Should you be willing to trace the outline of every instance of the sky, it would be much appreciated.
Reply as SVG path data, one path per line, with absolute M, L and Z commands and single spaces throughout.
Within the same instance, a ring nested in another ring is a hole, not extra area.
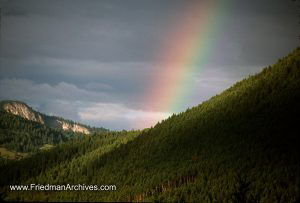
M 62 117 L 93 126 L 108 128 L 114 130 L 140 129 L 152 126 L 157 122 L 175 113 L 179 113 L 190 107 L 195 106 L 226 89 L 238 81 L 261 70 L 266 66 L 273 64 L 281 57 L 285 56 L 299 45 L 299 1 L 279 0 L 202 0 L 180 0 L 94 0 L 50 0 L 0 0 L 1 14 L 0 41 L 0 100 L 8 99 L 24 101 L 35 109 L 43 113 Z

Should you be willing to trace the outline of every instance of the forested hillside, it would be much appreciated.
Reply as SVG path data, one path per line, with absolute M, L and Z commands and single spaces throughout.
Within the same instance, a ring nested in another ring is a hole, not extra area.
M 14 150 L 18 152 L 35 152 L 41 147 L 45 144 L 50 144 L 55 145 L 64 142 L 68 140 L 68 132 L 64 132 L 60 130 L 49 128 L 37 122 L 27 120 L 19 116 L 14 115 L 5 111 L 1 110 L 0 113 L 0 146 L 3 146 L 11 150 Z
M 299 202 L 300 165 L 299 160 L 299 132 L 298 128 L 300 108 L 300 48 L 298 48 L 272 66 L 267 67 L 260 73 L 242 80 L 220 94 L 201 104 L 182 113 L 173 116 L 159 123 L 155 127 L 139 132 L 125 132 L 114 135 L 109 133 L 91 137 L 86 137 L 63 144 L 55 148 L 18 161 L 11 161 L 0 168 L 1 184 L 1 198 L 5 200 L 42 201 L 184 201 L 207 202 Z M 93 191 L 66 191 L 62 192 L 44 191 L 30 191 L 14 192 L 9 190 L 8 184 L 28 184 L 32 183 L 41 184 L 115 184 L 118 190 L 109 192 Z
M 13 153 L 25 152 L 26 153 L 32 153 L 36 152 L 45 145 L 52 146 L 65 142 L 78 136 L 83 136 L 87 130 L 89 135 L 93 135 L 93 133 L 97 133 L 108 132 L 108 130 L 104 128 L 95 128 L 58 117 L 45 115 L 34 110 L 23 102 L 17 101 L 10 101 L 6 100 L 0 102 L 0 147 Z M 2 158 L 6 156 L 1 153 L 4 152 L 0 150 L 0 156 Z M 77 127 L 78 132 L 72 130 L 73 126 Z M 7 107 L 11 107 L 13 112 L 8 111 Z M 71 129 L 62 128 L 67 126 Z

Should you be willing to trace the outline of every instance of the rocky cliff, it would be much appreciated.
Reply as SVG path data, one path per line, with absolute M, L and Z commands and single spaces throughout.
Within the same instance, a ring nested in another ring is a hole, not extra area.
M 63 130 L 67 130 L 71 131 L 76 132 L 87 134 L 91 134 L 90 133 L 88 129 L 84 127 L 79 125 L 79 124 L 68 123 L 68 122 L 58 120 L 58 121 L 61 125 L 61 127 Z
M 28 120 L 34 121 L 38 122 L 42 124 L 46 124 L 45 123 L 41 115 L 37 113 L 32 109 L 25 104 L 20 102 L 8 102 L 3 105 L 3 109 L 8 112 L 13 114 L 16 115 L 20 116 Z
M 59 128 L 68 131 L 76 132 L 86 134 L 90 134 L 90 132 L 88 128 L 83 125 L 57 117 L 49 116 L 40 113 L 34 110 L 23 102 L 15 101 L 1 101 L 1 106 L 5 111 L 32 121 L 38 122 L 52 128 Z

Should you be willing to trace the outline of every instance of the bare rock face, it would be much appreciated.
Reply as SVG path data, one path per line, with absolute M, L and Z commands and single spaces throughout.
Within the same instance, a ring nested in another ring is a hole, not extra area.
M 12 102 L 4 104 L 3 108 L 8 112 L 13 114 L 16 115 L 20 116 L 28 120 L 39 122 L 39 123 L 44 124 L 44 121 L 40 114 L 36 114 L 33 110 L 26 105 L 22 103 L 16 102 Z
M 40 114 L 40 113 L 35 111 L 24 103 L 22 102 L 14 101 L 10 101 L 5 103 L 4 103 L 2 107 L 7 112 L 15 115 L 20 116 L 28 120 L 38 122 L 49 127 L 49 123 L 49 121 L 47 124 L 47 118 L 49 118 L 49 116 Z M 52 117 L 61 129 L 85 134 L 90 134 L 91 132 L 85 127 L 79 124 L 70 121 L 70 122 L 64 120 L 57 117 Z M 50 127 L 54 127 L 52 126 L 50 126 Z
M 75 132 L 87 134 L 90 134 L 89 130 L 86 128 L 77 124 L 73 124 L 58 120 L 58 121 L 61 125 L 63 130 L 69 130 Z

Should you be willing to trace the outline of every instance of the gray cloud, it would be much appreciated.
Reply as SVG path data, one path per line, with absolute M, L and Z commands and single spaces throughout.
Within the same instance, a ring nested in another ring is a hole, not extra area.
M 120 61 L 139 61 L 150 60 L 155 43 L 163 31 L 161 23 L 154 18 L 160 16 L 163 20 L 165 12 L 161 12 L 161 8 L 157 10 L 149 9 L 134 9 L 123 3 L 120 7 L 116 2 L 110 6 L 110 2 L 102 1 L 91 1 L 87 2 L 81 1 L 48 1 L 41 2 L 37 1 L 14 1 L 5 3 L 4 10 L 12 11 L 16 8 L 26 14 L 25 16 L 13 15 L 4 16 L 2 22 L 2 30 L 3 34 L 2 39 L 3 46 L 7 48 L 1 53 L 5 56 L 15 58 L 33 56 L 41 56 L 59 58 L 65 58 L 88 59 L 99 60 L 103 62 Z
M 9 99 L 25 101 L 30 105 L 41 112 L 51 115 L 59 116 L 92 125 L 97 123 L 97 126 L 105 126 L 110 128 L 119 130 L 126 129 L 131 129 L 144 128 L 153 125 L 160 120 L 168 117 L 171 114 L 167 112 L 149 112 L 138 109 L 131 108 L 120 102 L 115 103 L 114 99 L 107 99 L 110 97 L 108 94 L 95 92 L 91 90 L 80 89 L 73 84 L 62 82 L 53 86 L 45 83 L 38 84 L 26 79 L 14 79 L 4 79 L 0 80 L 0 99 Z M 111 87 L 105 84 L 93 83 L 88 83 L 88 87 L 106 89 Z
M 37 84 L 30 80 L 24 79 L 2 79 L 0 82 L 1 86 L 0 87 L 0 93 L 1 97 L 6 98 L 16 98 L 30 100 L 41 100 L 39 99 L 48 100 L 56 100 L 79 101 L 93 101 L 106 100 L 108 96 L 104 93 L 100 93 L 81 89 L 72 84 L 61 82 L 54 86 L 45 83 L 41 84 Z

